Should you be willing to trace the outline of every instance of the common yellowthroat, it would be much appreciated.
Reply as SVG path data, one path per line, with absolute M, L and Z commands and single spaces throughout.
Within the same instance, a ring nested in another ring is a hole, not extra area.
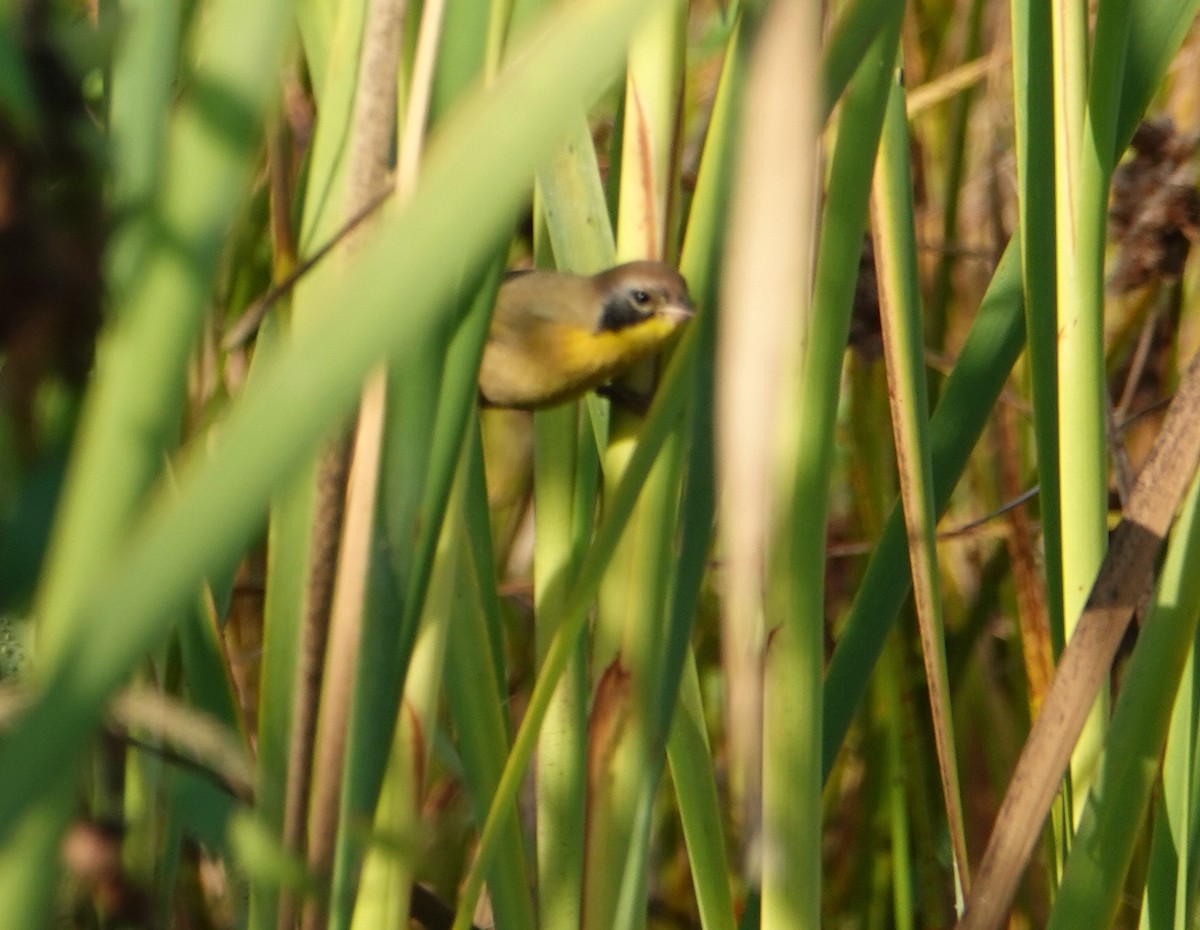
M 677 270 L 661 262 L 636 260 L 590 276 L 544 271 L 520 272 L 508 278 L 500 287 L 480 370 L 479 385 L 482 401 L 491 406 L 530 409 L 550 406 L 580 395 L 604 383 L 663 346 L 694 313 L 685 282 Z

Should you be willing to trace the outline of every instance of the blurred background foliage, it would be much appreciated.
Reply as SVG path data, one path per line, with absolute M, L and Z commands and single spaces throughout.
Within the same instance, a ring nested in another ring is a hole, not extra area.
M 274 928 L 953 927 L 1055 665 L 1199 336 L 1196 307 L 1198 56 L 1194 0 L 838 2 L 634 0 L 8 0 L 0 5 L 0 912 L 5 926 Z M 1137 628 L 1127 635 L 1013 904 L 1008 926 L 1194 927 L 1198 844 L 1194 638 L 1200 598 L 1192 489 Z M 477 409 L 475 374 L 502 269 L 539 266 L 585 273 L 644 256 L 678 264 L 700 312 L 679 343 L 627 381 L 654 402 L 638 413 L 595 396 L 537 413 Z

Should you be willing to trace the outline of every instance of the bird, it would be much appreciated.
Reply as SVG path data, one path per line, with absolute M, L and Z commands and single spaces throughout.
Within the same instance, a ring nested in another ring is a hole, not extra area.
M 613 267 L 591 276 L 542 270 L 512 272 L 500 286 L 481 363 L 478 389 L 484 406 L 532 410 L 549 407 L 571 400 L 605 384 L 637 362 L 665 346 L 695 312 L 684 277 L 672 266 L 659 261 L 633 261 Z

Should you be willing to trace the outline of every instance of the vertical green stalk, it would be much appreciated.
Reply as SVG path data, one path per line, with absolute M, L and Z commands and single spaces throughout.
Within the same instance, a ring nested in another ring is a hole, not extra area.
M 668 259 L 669 214 L 675 201 L 679 166 L 675 157 L 679 130 L 677 122 L 681 109 L 688 4 L 675 0 L 663 4 L 653 17 L 649 17 L 631 43 L 626 81 L 621 156 L 621 171 L 616 242 L 618 260 Z
M 1063 644 L 1062 554 L 1058 434 L 1058 326 L 1056 316 L 1055 222 L 1054 203 L 1052 81 L 1050 23 L 1048 6 L 1035 0 L 1012 0 L 1013 83 L 1020 247 L 1033 406 L 1033 424 L 1036 446 L 1045 560 L 1046 596 L 1051 641 L 1057 655 Z
M 256 768 L 256 807 L 267 828 L 278 838 L 283 831 L 292 713 L 300 640 L 297 618 L 302 615 L 307 579 L 305 568 L 310 547 L 315 476 L 311 464 L 301 475 L 280 489 L 269 510 L 267 533 L 266 583 L 263 611 L 263 654 L 260 667 Z M 251 886 L 248 923 L 251 930 L 275 930 L 279 903 L 278 890 L 255 881 Z M 275 317 L 268 317 L 259 331 L 248 383 L 255 383 L 263 360 L 279 347 L 280 323 Z
M 587 403 L 564 406 L 534 414 L 535 508 L 535 615 L 538 664 L 541 668 L 566 604 L 590 532 L 599 472 L 598 450 L 592 436 L 592 415 Z M 536 762 L 538 883 L 539 915 L 544 926 L 578 926 L 581 918 L 585 836 L 587 703 L 589 697 L 586 644 L 582 639 L 557 689 L 539 738 Z M 537 189 L 545 220 L 545 227 L 557 266 L 562 270 L 588 274 L 612 265 L 615 251 L 596 156 L 587 122 L 581 114 L 573 126 L 567 142 L 537 176 Z
M 767 617 L 774 628 L 766 656 L 763 737 L 762 918 L 764 930 L 820 926 L 821 874 L 820 841 L 822 681 L 824 662 L 824 587 L 826 520 L 839 382 L 864 231 L 874 161 L 896 54 L 902 4 L 890 7 L 886 22 L 851 83 L 843 107 L 822 221 L 807 343 L 794 408 L 786 413 L 796 421 L 795 429 L 782 425 L 791 447 L 781 448 L 778 477 L 784 496 L 777 504 L 781 512 L 778 547 L 768 563 Z M 773 27 L 769 20 L 762 27 L 769 33 Z
M 881 712 L 886 733 L 886 789 L 889 814 L 893 917 L 892 924 L 896 930 L 912 930 L 917 907 L 914 897 L 914 864 L 911 845 L 911 815 L 907 795 L 913 772 L 904 765 L 904 732 L 905 728 L 902 677 L 903 664 L 899 638 L 894 632 L 880 657 L 878 681 L 881 694 Z
M 311 595 L 310 563 L 321 542 L 315 517 L 322 504 L 318 486 L 322 456 L 314 456 L 304 467 L 304 476 L 273 499 L 269 523 L 272 544 L 268 554 L 264 616 L 264 657 L 260 698 L 260 727 L 265 755 L 259 758 L 259 778 L 267 817 L 288 851 L 303 854 L 320 679 L 326 642 L 322 623 L 308 623 Z M 306 30 L 304 11 L 316 6 L 306 2 L 301 9 L 301 34 L 321 118 L 313 138 L 298 239 L 302 257 L 329 243 L 352 210 L 345 206 L 345 181 L 349 160 L 343 143 L 350 131 L 366 0 L 337 5 L 336 19 L 327 22 L 328 29 Z M 312 295 L 338 269 L 338 259 L 318 264 L 297 286 L 287 319 L 292 332 L 302 332 L 324 308 Z M 298 901 L 294 889 L 271 892 L 257 884 L 252 892 L 251 917 L 255 930 L 267 930 L 293 923 Z M 256 367 L 273 346 L 265 341 L 256 352 Z
M 1094 61 L 1085 103 L 1078 83 L 1085 79 L 1086 32 L 1083 28 L 1084 7 L 1057 8 L 1053 23 L 1056 88 L 1056 204 L 1058 239 L 1060 458 L 1063 524 L 1064 615 L 1069 633 L 1082 607 L 1107 545 L 1107 444 L 1105 439 L 1107 394 L 1104 359 L 1104 247 L 1107 224 L 1107 193 L 1113 167 L 1117 120 L 1130 26 L 1130 3 L 1100 3 L 1096 24 Z M 1105 701 L 1100 700 L 1081 738 L 1081 751 L 1072 759 L 1072 779 L 1083 778 L 1080 790 L 1090 783 L 1104 726 Z M 1072 796 L 1075 820 L 1082 814 L 1083 790 Z
M 1103 389 L 1096 372 L 1097 360 L 1102 357 L 1101 335 L 1097 325 L 1100 308 L 1093 302 L 1083 303 L 1083 295 L 1092 290 L 1086 278 L 1094 276 L 1097 269 L 1084 265 L 1084 256 L 1077 256 L 1081 235 L 1086 235 L 1079 212 L 1089 191 L 1082 189 L 1081 174 L 1087 58 L 1086 4 L 1078 0 L 1053 0 L 1051 20 L 1054 112 L 1057 297 L 1059 334 L 1060 482 L 1062 486 L 1064 565 L 1064 612 L 1068 636 L 1079 614 L 1100 561 L 1103 543 L 1096 539 L 1104 522 L 1105 446 L 1101 430 Z
M 837 21 L 824 44 L 821 62 L 822 99 L 821 125 L 826 123 L 834 107 L 883 26 L 885 19 L 879 15 L 879 6 L 876 0 L 847 0 L 838 11 Z
M 1065 638 L 1069 638 L 1085 602 L 1106 547 L 1107 460 L 1103 336 L 1102 252 L 1103 223 L 1095 225 L 1103 207 L 1103 188 L 1099 188 L 1093 151 L 1085 137 L 1088 41 L 1085 3 L 1080 0 L 1054 0 L 1052 7 L 1052 57 L 1054 81 L 1056 252 L 1057 278 L 1059 439 Z M 1106 705 L 1102 698 L 1096 705 L 1071 766 L 1072 783 L 1078 782 L 1080 789 L 1072 803 L 1073 819 L 1077 821 L 1099 751 Z
M 946 664 L 943 613 L 935 535 L 936 513 L 928 438 L 928 410 L 910 172 L 908 130 L 902 85 L 897 80 L 889 96 L 872 194 L 876 262 L 884 346 L 901 494 L 909 539 L 909 554 L 937 756 L 953 856 L 956 900 L 960 907 L 970 883 L 963 812 Z
M 585 836 L 587 657 L 586 645 L 582 639 L 556 690 L 539 737 L 536 761 L 538 897 L 540 919 L 545 926 L 578 926 L 580 920 Z M 537 666 L 543 665 L 578 565 L 578 555 L 591 523 L 576 527 L 576 492 L 587 492 L 575 478 L 588 468 L 581 457 L 595 459 L 596 453 L 581 421 L 589 415 L 581 404 L 572 405 L 534 415 L 535 509 L 534 587 Z
M 470 454 L 466 508 L 467 531 L 471 552 L 464 556 L 466 583 L 460 585 L 458 612 L 450 624 L 445 691 L 457 738 L 456 742 L 463 769 L 463 776 L 475 822 L 482 823 L 496 791 L 510 742 L 505 674 L 500 649 L 501 628 L 500 607 L 494 588 L 494 559 L 490 543 L 487 491 L 484 482 L 482 447 L 476 431 Z M 516 818 L 511 818 L 501 839 L 502 851 L 489 873 L 488 888 L 497 926 L 522 930 L 533 930 L 537 925 L 522 827 Z
M 693 384 L 686 431 L 686 474 L 680 496 L 675 569 L 665 607 L 666 620 L 657 653 L 648 672 L 652 684 L 645 695 L 648 737 L 645 777 L 640 782 L 634 810 L 634 834 L 624 868 L 613 930 L 630 930 L 645 923 L 645 892 L 651 819 L 659 789 L 666 751 L 685 839 L 701 924 L 707 930 L 733 930 L 734 912 L 716 784 L 690 640 L 702 584 L 710 556 L 715 505 L 713 426 L 713 358 L 716 339 L 715 294 L 719 283 L 716 257 L 722 253 L 737 126 L 735 106 L 743 87 L 745 57 L 740 28 L 735 26 L 728 37 L 725 60 L 705 140 L 679 264 L 699 313 L 689 327 L 696 353 L 689 365 Z
M 639 923 L 644 922 L 649 836 L 647 789 L 655 771 L 650 759 L 657 664 L 661 657 L 666 599 L 675 566 L 676 521 L 683 443 L 680 423 L 653 469 L 600 589 L 592 660 L 593 674 L 598 679 L 588 732 L 588 797 L 582 928 L 612 930 L 623 894 L 640 905 L 633 911 Z M 671 0 L 646 19 L 631 41 L 625 85 L 616 248 L 618 260 L 668 257 L 673 251 L 670 217 L 677 198 L 679 165 L 676 156 L 683 81 L 687 3 Z M 641 417 L 619 407 L 613 411 L 610 443 L 604 454 L 605 489 L 610 494 L 622 476 L 641 427 Z M 649 364 L 625 376 L 624 383 L 639 391 L 652 389 Z
M 679 692 L 679 703 L 667 745 L 672 781 L 679 804 L 702 930 L 733 930 L 734 910 L 723 835 L 720 829 L 718 798 L 712 767 L 713 754 L 705 729 L 698 677 L 694 657 L 689 654 L 684 666 Z
M 958 243 L 958 220 L 966 157 L 967 133 L 975 94 L 970 87 L 956 95 L 950 105 L 950 115 L 947 122 L 946 161 L 942 202 L 942 240 L 945 250 L 939 258 L 934 277 L 930 303 L 929 345 L 939 350 L 943 349 L 951 296 L 952 274 L 956 261 L 954 246 Z M 970 0 L 966 16 L 965 32 L 966 36 L 962 53 L 964 63 L 971 61 L 980 55 L 982 13 L 985 6 L 983 0 Z
M 411 885 L 419 858 L 422 831 L 421 802 L 425 788 L 422 777 L 428 770 L 437 726 L 437 713 L 449 627 L 461 608 L 459 578 L 466 555 L 462 513 L 463 487 L 467 470 L 465 460 L 460 462 L 439 537 L 423 618 L 407 669 L 403 672 L 405 689 L 391 739 L 392 749 L 374 817 L 374 830 L 400 849 L 380 845 L 368 850 L 353 908 L 348 902 L 332 901 L 332 926 L 347 926 L 356 930 L 403 925 L 407 918 Z M 375 737 L 388 738 L 390 719 L 377 722 Z
M 314 80 L 314 92 L 321 119 L 317 124 L 311 150 L 298 241 L 302 255 L 310 255 L 331 240 L 346 221 L 341 207 L 346 181 L 345 176 L 349 159 L 345 144 L 350 129 L 367 0 L 356 0 L 351 3 L 339 3 L 336 8 L 336 18 L 330 27 L 314 33 L 302 30 L 301 39 L 315 43 L 304 47 L 308 69 L 315 75 L 328 74 L 327 80 Z M 302 321 L 310 311 L 306 309 L 304 292 L 313 289 L 316 280 L 331 273 L 332 262 L 318 264 L 296 289 L 296 317 Z M 305 6 L 315 6 L 320 0 L 310 0 Z

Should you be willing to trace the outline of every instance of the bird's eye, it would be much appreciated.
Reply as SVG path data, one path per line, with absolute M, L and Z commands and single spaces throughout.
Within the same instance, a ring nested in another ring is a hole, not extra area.
M 651 297 L 649 293 L 643 290 L 638 289 L 631 292 L 631 298 L 635 304 L 641 307 L 645 307 L 651 303 Z

